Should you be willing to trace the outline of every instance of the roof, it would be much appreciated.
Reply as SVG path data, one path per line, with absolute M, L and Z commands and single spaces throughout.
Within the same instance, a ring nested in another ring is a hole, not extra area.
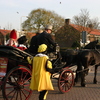
M 13 30 L 10 30 L 0 29 L 0 33 L 1 33 L 5 36 Z M 28 31 L 27 36 L 30 38 L 35 35 L 37 34 L 35 33 L 29 32 Z
M 36 33 L 28 32 L 27 35 L 30 39 L 31 38 L 36 35 Z
M 73 24 L 69 24 L 77 30 L 81 32 L 83 31 L 87 31 L 89 34 L 96 35 L 100 35 L 100 30 L 96 29 L 92 29 L 88 27 L 85 27 Z
M 100 30 L 98 30 L 94 29 L 94 30 L 89 33 L 95 35 L 100 35 Z
M 4 36 L 11 32 L 11 30 L 8 30 L 0 29 L 0 34 L 1 32 Z

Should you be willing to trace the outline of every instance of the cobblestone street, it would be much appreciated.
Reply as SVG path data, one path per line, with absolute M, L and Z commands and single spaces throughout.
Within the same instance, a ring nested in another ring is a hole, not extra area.
M 52 79 L 54 87 L 55 90 L 53 91 L 49 91 L 49 94 L 47 96 L 47 100 L 100 100 L 100 71 L 99 71 L 97 76 L 98 82 L 98 84 L 93 84 L 93 78 L 94 74 L 93 76 L 93 71 L 90 71 L 89 75 L 86 77 L 87 87 L 82 87 L 80 86 L 80 82 L 74 87 L 72 87 L 70 91 L 66 93 L 63 94 L 62 95 L 58 89 L 57 84 L 57 80 Z M 33 92 L 29 100 L 38 100 L 38 93 L 37 91 L 33 91 Z M 2 96 L 1 90 L 0 92 L 0 100 L 4 100 Z
M 97 76 L 98 82 L 98 84 L 93 84 L 93 78 L 94 74 L 93 76 L 93 71 L 90 71 L 89 75 L 86 77 L 87 87 L 81 87 L 80 85 L 80 81 L 75 87 L 71 87 L 73 88 L 68 92 L 64 94 L 61 94 L 58 89 L 57 84 L 57 80 L 53 80 L 53 84 L 55 89 L 54 91 L 49 91 L 49 93 L 47 97 L 47 100 L 100 100 L 100 71 L 99 71 Z M 32 96 L 31 96 L 30 100 L 38 100 L 38 93 L 35 91 L 34 91 Z

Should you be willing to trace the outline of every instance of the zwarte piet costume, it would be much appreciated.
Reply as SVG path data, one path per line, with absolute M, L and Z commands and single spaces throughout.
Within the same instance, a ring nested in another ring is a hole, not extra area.
M 48 92 L 48 90 L 54 90 L 50 77 L 51 77 L 51 73 L 46 70 L 46 66 L 47 67 L 50 69 L 52 69 L 52 64 L 48 59 L 50 58 L 45 54 L 43 53 L 47 50 L 47 46 L 44 44 L 43 44 L 39 46 L 38 51 L 39 53 L 31 60 L 32 59 L 28 58 L 29 63 L 33 63 L 32 76 L 30 84 L 30 89 L 35 90 L 37 90 L 39 93 L 40 91 L 39 100 L 43 100 L 46 99 L 46 96 Z

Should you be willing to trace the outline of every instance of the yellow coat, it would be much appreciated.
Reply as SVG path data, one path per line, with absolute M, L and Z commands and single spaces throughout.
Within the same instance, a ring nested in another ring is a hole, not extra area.
M 35 56 L 33 59 L 33 63 L 32 76 L 30 85 L 30 89 L 35 90 L 41 91 L 44 90 L 54 90 L 50 77 L 52 75 L 50 73 L 46 71 L 45 66 L 46 62 L 48 58 L 48 56 L 44 55 L 46 56 Z M 48 60 L 47 66 L 50 68 L 52 68 L 52 63 L 49 61 Z

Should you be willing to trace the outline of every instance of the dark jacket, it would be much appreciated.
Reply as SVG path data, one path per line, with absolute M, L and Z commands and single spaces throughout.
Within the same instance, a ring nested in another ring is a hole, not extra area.
M 48 52 L 53 52 L 55 49 L 56 44 L 52 38 L 50 34 L 49 34 L 44 31 L 43 33 L 39 34 L 37 38 L 37 42 L 38 46 L 42 44 L 46 44 L 48 48 L 47 51 Z
M 36 36 L 33 36 L 30 42 L 29 52 L 34 53 L 32 54 L 37 54 L 38 45 L 37 44 L 37 36 L 39 35 L 34 35 Z

